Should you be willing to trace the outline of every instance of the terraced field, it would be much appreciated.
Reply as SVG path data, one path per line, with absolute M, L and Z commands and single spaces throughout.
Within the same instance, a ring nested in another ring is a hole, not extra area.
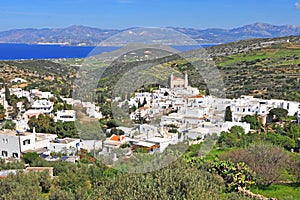
M 225 83 L 228 97 L 236 97 L 243 94 L 253 95 L 257 97 L 267 98 L 276 98 L 300 101 L 300 89 L 299 85 L 300 79 L 300 46 L 293 44 L 284 44 L 282 45 L 277 45 L 272 47 L 251 51 L 253 52 L 241 53 L 224 57 L 218 57 L 215 61 L 222 74 L 224 83 Z

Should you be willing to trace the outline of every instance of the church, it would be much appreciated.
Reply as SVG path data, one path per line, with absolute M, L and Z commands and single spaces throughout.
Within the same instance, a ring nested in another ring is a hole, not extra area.
M 188 88 L 188 76 L 186 72 L 185 73 L 184 79 L 174 76 L 173 73 L 171 74 L 170 81 L 170 87 L 171 89 L 178 88 Z

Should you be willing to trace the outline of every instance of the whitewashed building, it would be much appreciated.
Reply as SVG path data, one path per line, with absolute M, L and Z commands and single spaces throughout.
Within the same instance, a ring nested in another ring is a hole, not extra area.
M 64 153 L 69 154 L 67 155 L 73 154 L 80 149 L 82 145 L 81 144 L 80 139 L 74 138 L 70 138 L 58 139 L 58 138 L 50 142 L 50 151 L 53 152 L 57 152 Z
M 56 115 L 54 119 L 55 119 L 55 122 L 59 121 L 66 122 L 74 122 L 76 119 L 76 111 L 74 110 L 61 110 L 63 111 L 58 111 L 57 110 Z
M 29 132 L 22 132 L 11 130 L 0 130 L 0 157 L 3 158 L 11 158 L 20 159 L 22 153 L 31 152 L 44 152 L 49 150 L 50 146 L 50 142 L 58 136 L 54 134 L 35 133 L 34 131 L 33 133 Z
M 32 110 L 39 110 L 43 112 L 45 114 L 49 114 L 51 113 L 53 109 L 53 105 L 54 103 L 50 101 L 46 100 L 42 99 L 44 100 L 38 100 L 34 101 L 31 107 Z

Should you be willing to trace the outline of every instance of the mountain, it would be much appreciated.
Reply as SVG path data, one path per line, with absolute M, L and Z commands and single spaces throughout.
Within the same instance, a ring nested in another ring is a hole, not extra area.
M 122 32 L 124 30 L 110 29 L 102 29 L 83 26 L 71 26 L 66 28 L 36 29 L 29 28 L 27 29 L 16 29 L 0 32 L 0 43 L 26 43 L 30 44 L 47 43 L 59 43 L 67 45 L 96 45 L 115 34 Z M 167 27 L 185 34 L 202 44 L 213 43 L 224 43 L 253 38 L 269 38 L 296 35 L 300 35 L 300 26 L 286 25 L 279 26 L 263 23 L 256 23 L 253 24 L 231 29 L 225 29 L 213 28 L 201 30 L 191 28 Z
M 83 26 L 69 26 L 71 27 L 63 28 L 41 29 L 16 29 L 0 32 L 0 43 L 26 43 L 30 44 L 45 43 L 62 43 L 68 45 L 94 45 L 119 32 L 121 30 L 107 29 L 102 29 L 94 28 Z
M 263 23 L 254 23 L 256 24 L 247 25 L 242 27 L 230 29 L 208 29 L 202 30 L 182 28 L 174 28 L 174 29 L 187 35 L 198 41 L 200 43 L 224 43 L 253 38 L 270 38 L 287 36 L 296 35 L 300 35 L 300 26 L 287 25 L 277 26 L 269 24 Z

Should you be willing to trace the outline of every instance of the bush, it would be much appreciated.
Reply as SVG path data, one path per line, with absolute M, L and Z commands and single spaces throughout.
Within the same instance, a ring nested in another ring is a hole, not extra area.
M 258 184 L 268 186 L 279 181 L 281 178 L 283 170 L 291 170 L 291 166 L 295 166 L 295 162 L 293 158 L 282 148 L 271 144 L 265 143 L 255 143 L 251 145 L 245 149 L 240 149 L 231 151 L 220 157 L 222 160 L 226 160 L 230 159 L 232 162 L 236 163 L 241 162 L 245 162 L 250 168 L 254 173 Z

